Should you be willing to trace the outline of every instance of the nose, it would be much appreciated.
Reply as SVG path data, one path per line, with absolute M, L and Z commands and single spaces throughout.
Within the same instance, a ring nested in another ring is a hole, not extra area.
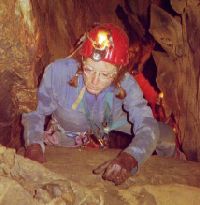
M 91 82 L 93 85 L 97 85 L 100 81 L 100 74 L 98 72 L 94 72 L 91 78 Z

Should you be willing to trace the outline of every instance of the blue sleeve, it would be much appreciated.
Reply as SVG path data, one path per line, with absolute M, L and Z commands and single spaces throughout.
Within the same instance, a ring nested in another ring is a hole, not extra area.
M 50 115 L 57 109 L 58 105 L 62 105 L 63 101 L 65 104 L 67 97 L 67 93 L 70 94 L 70 90 L 74 90 L 67 84 L 71 78 L 76 72 L 78 68 L 79 64 L 76 60 L 69 58 L 62 58 L 64 59 L 59 59 L 52 63 L 45 69 L 42 80 L 40 86 L 38 90 L 38 105 L 36 110 L 32 112 L 28 113 L 24 113 L 22 116 L 22 123 L 24 126 L 24 134 L 25 144 L 27 145 L 35 143 L 41 144 L 43 147 L 43 138 L 45 118 L 46 116 Z
M 36 110 L 32 112 L 28 113 L 23 113 L 22 116 L 22 123 L 24 127 L 24 134 L 25 144 L 27 145 L 35 143 L 41 144 L 42 146 L 43 142 L 43 137 L 44 127 L 45 117 L 51 114 L 56 109 L 57 105 L 56 101 L 54 97 L 54 93 L 52 87 L 53 82 L 52 81 L 53 64 L 50 64 L 45 70 L 40 86 L 38 90 L 38 105 Z
M 129 121 L 133 123 L 133 131 L 135 135 L 135 136 L 130 144 L 124 151 L 132 155 L 138 162 L 138 164 L 140 164 L 150 157 L 151 153 L 152 154 L 156 147 L 159 136 L 159 131 L 157 122 L 154 118 L 151 110 L 146 101 L 143 97 L 143 94 L 139 86 L 135 80 L 129 75 L 127 75 L 125 80 L 122 83 L 122 87 L 125 88 L 127 95 L 125 99 L 124 100 L 124 108 L 129 114 Z

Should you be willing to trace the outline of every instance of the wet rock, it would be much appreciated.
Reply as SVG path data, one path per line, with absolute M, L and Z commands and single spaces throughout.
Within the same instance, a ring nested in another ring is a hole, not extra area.
M 111 149 L 104 150 L 90 149 L 79 149 L 55 147 L 46 147 L 46 154 L 47 162 L 43 165 L 53 171 L 73 180 L 74 181 L 88 188 L 92 191 L 98 191 L 100 193 L 102 204 L 110 205 L 114 204 L 118 205 L 131 204 L 139 204 L 137 205 L 145 204 L 150 205 L 156 204 L 163 205 L 167 204 L 180 205 L 188 205 L 192 198 L 191 204 L 195 205 L 198 204 L 200 189 L 200 163 L 189 161 L 176 160 L 171 158 L 161 158 L 154 155 L 141 166 L 138 173 L 130 178 L 123 184 L 119 186 L 115 186 L 111 182 L 105 181 L 98 175 L 93 175 L 91 171 L 104 161 L 110 160 L 118 154 L 119 150 Z
M 19 155 L 17 155 L 13 149 L 9 149 L 0 145 L 0 179 L 1 183 L 0 190 L 2 189 L 0 196 L 0 204 L 5 205 L 15 205 L 27 204 L 27 200 L 32 204 L 47 204 L 51 205 L 64 204 L 80 204 L 81 200 L 85 204 L 98 204 L 99 199 L 99 195 L 95 196 L 90 190 L 80 185 L 79 185 L 63 176 L 55 173 L 47 169 L 42 165 L 36 162 L 34 162 Z
M 193 0 L 187 1 L 187 4 L 183 1 L 172 0 L 172 6 L 180 14 L 175 16 L 171 15 L 164 10 L 153 4 L 151 8 L 151 21 L 150 32 L 166 52 L 154 52 L 153 56 L 155 59 L 158 71 L 157 80 L 159 88 L 164 92 L 164 99 L 167 108 L 168 116 L 173 113 L 179 126 L 181 133 L 180 141 L 183 149 L 186 154 L 188 159 L 193 160 L 199 160 L 200 141 L 198 137 L 200 130 L 200 120 L 199 113 L 200 101 L 198 100 L 200 96 L 200 87 L 199 78 L 200 62 L 199 57 L 200 51 L 199 44 L 200 40 L 199 36 L 200 32 L 199 28 L 200 24 L 199 11 L 199 1 Z M 178 22 L 176 16 L 180 18 Z
M 187 205 L 192 198 L 191 205 L 195 205 L 199 203 L 200 181 L 200 164 L 196 162 L 183 161 L 167 158 L 152 157 L 140 167 L 139 171 L 136 175 L 129 178 L 124 184 L 117 186 L 110 182 L 102 180 L 101 176 L 92 174 L 92 170 L 104 161 L 114 158 L 119 152 L 119 150 L 109 149 L 104 150 L 90 149 L 82 149 L 54 147 L 46 147 L 46 154 L 47 162 L 43 165 L 25 158 L 16 154 L 14 150 L 1 146 L 0 147 L 0 204 L 5 205 L 15 205 L 28 204 L 42 205 L 47 204 L 56 205 L 69 204 L 74 205 L 85 204 L 112 205 L 137 204 L 157 204 L 162 205 L 167 204 L 180 205 Z

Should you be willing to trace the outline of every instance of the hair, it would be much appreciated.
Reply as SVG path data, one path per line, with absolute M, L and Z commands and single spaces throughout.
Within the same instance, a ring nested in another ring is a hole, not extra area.
M 75 74 L 68 83 L 69 83 L 69 85 L 76 88 L 78 85 L 78 79 L 79 75 L 82 75 L 83 74 L 83 70 L 82 66 L 80 66 Z
M 122 65 L 119 69 L 119 70 L 116 77 L 115 78 L 113 82 L 113 84 L 117 89 L 118 87 L 118 92 L 115 96 L 119 99 L 123 100 L 126 96 L 127 95 L 125 89 L 121 86 L 121 82 L 123 79 L 125 75 L 126 72 L 127 74 L 128 68 L 129 67 L 123 67 L 122 69 Z
M 127 68 L 129 67 L 123 67 L 125 68 L 120 67 L 116 77 L 115 78 L 112 83 L 118 90 L 118 93 L 115 95 L 118 99 L 122 99 L 121 100 L 125 98 L 127 94 L 126 93 L 125 89 L 121 87 L 120 81 L 121 82 L 123 80 L 124 76 L 128 69 Z M 68 83 L 69 83 L 69 85 L 73 87 L 77 87 L 78 85 L 78 79 L 79 75 L 82 75 L 83 73 L 83 67 L 81 63 L 81 66 L 80 66 L 75 74 Z

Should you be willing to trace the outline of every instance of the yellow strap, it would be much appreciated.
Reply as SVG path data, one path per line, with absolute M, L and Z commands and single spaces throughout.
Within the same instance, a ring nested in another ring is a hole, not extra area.
M 75 110 L 76 110 L 76 109 L 80 103 L 84 95 L 86 89 L 85 85 L 81 90 L 79 94 L 79 95 L 75 101 L 72 105 L 72 109 Z

